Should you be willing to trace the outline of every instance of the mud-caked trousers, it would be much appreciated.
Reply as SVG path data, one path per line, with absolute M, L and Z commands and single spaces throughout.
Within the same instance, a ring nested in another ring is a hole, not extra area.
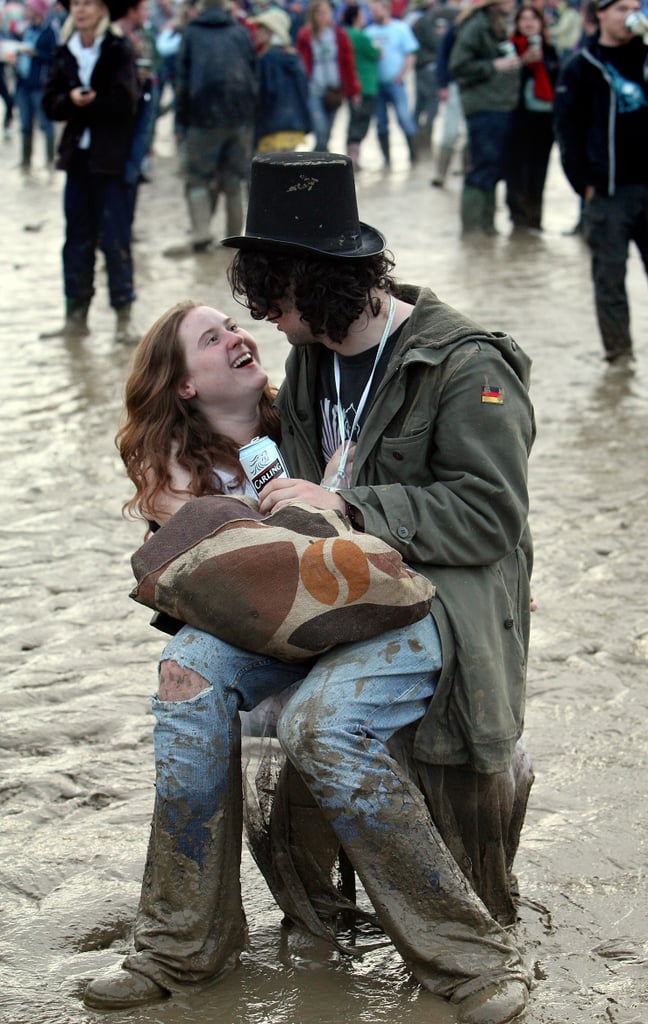
M 162 656 L 197 671 L 205 680 L 205 689 L 192 699 L 175 703 L 152 699 L 155 717 L 156 805 L 141 900 L 135 928 L 135 951 L 123 965 L 150 977 L 169 990 L 215 978 L 234 963 L 245 942 L 246 926 L 242 907 L 239 870 L 242 824 L 242 800 L 239 711 L 252 709 L 264 699 L 301 680 L 281 712 L 276 732 L 284 751 L 306 783 L 347 854 L 372 901 L 381 924 L 420 983 L 438 996 L 461 999 L 502 978 L 517 978 L 528 984 L 528 974 L 508 933 L 496 923 L 471 888 L 434 827 L 421 794 L 387 750 L 386 742 L 396 731 L 421 718 L 432 698 L 441 665 L 440 640 L 432 617 L 365 642 L 342 645 L 310 663 L 289 664 L 234 648 L 211 636 L 185 626 L 168 645 Z

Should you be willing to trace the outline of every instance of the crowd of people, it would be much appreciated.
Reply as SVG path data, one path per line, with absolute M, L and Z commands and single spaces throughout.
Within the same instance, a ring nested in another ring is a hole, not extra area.
M 260 861 L 286 918 L 334 938 L 340 903 L 323 900 L 335 861 L 345 857 L 373 905 L 373 919 L 424 988 L 452 1003 L 461 1024 L 506 1024 L 524 1014 L 532 979 L 510 929 L 515 919 L 513 864 L 533 776 L 522 740 L 533 554 L 528 522 L 528 459 L 536 433 L 528 391 L 530 360 L 507 333 L 486 331 L 440 301 L 428 287 L 399 282 L 384 234 L 359 219 L 354 178 L 372 121 L 387 168 L 391 107 L 412 163 L 433 152 L 435 117 L 445 107 L 432 186 L 443 188 L 465 120 L 461 233 L 493 235 L 497 183 L 503 181 L 514 231 L 541 231 L 543 190 L 551 148 L 557 137 L 566 175 L 582 201 L 583 232 L 590 246 L 598 318 L 607 362 L 625 365 L 634 357 L 624 279 L 629 243 L 635 241 L 648 270 L 648 158 L 639 144 L 647 124 L 646 50 L 640 0 L 597 0 L 587 19 L 525 0 L 407 6 L 381 0 L 332 6 L 329 0 L 248 6 L 220 0 L 149 10 L 149 0 L 24 0 L 4 40 L 6 129 L 19 107 L 23 171 L 29 171 L 34 123 L 46 138 L 46 160 L 65 172 L 64 335 L 88 335 L 97 249 L 103 252 L 118 341 L 136 345 L 117 444 L 136 493 L 126 504 L 154 537 L 202 498 L 238 496 L 265 517 L 302 504 L 315 513 L 318 544 L 331 538 L 324 513 L 338 513 L 352 538 L 371 537 L 384 543 L 431 585 L 429 603 L 412 623 L 352 642 L 332 640 L 324 653 L 294 661 L 232 644 L 220 631 L 177 620 L 161 659 L 158 694 L 153 698 L 156 793 L 149 847 L 131 954 L 85 989 L 86 1005 L 105 1010 L 145 1005 L 217 980 L 234 967 L 247 940 L 239 877 L 243 809 L 240 714 L 277 699 L 275 734 L 284 759 Z M 225 203 L 226 237 L 219 243 L 235 251 L 227 275 L 233 297 L 284 333 L 292 348 L 281 388 L 270 385 L 253 338 L 227 313 L 186 300 L 171 307 L 141 339 L 131 320 L 135 293 L 132 235 L 138 186 L 148 180 L 156 123 L 167 102 L 173 116 L 194 253 L 215 245 L 211 224 L 219 199 Z M 251 489 L 238 452 L 261 433 L 278 446 L 289 472 Z M 348 155 L 327 153 L 335 117 L 348 105 Z M 286 889 L 287 863 L 300 896 Z
M 61 332 L 85 335 L 94 287 L 94 251 L 100 247 L 106 255 L 110 300 L 116 312 L 116 338 L 128 344 L 140 336 L 130 317 L 135 296 L 131 244 L 138 186 L 151 179 L 151 160 L 157 117 L 172 111 L 190 228 L 190 250 L 201 253 L 215 245 L 211 225 L 220 197 L 225 209 L 227 235 L 241 231 L 251 156 L 255 153 L 302 148 L 326 152 L 339 112 L 346 114 L 346 153 L 360 171 L 362 144 L 373 124 L 386 169 L 391 166 L 390 110 L 404 138 L 410 161 L 434 160 L 432 187 L 443 188 L 454 163 L 462 178 L 460 221 L 462 236 L 495 234 L 497 188 L 502 181 L 513 233 L 537 234 L 543 231 L 543 192 L 556 131 L 567 175 L 579 194 L 579 217 L 574 231 L 609 244 L 610 230 L 593 223 L 589 189 L 603 177 L 600 157 L 585 188 L 574 176 L 575 145 L 582 133 L 555 98 L 560 81 L 575 89 L 574 60 L 594 55 L 602 10 L 622 11 L 623 34 L 606 47 L 623 57 L 630 42 L 640 56 L 645 46 L 642 27 L 627 30 L 624 18 L 641 11 L 641 0 L 605 4 L 598 0 L 361 0 L 45 0 L 6 0 L 0 25 L 0 94 L 5 103 L 4 132 L 9 137 L 18 111 L 22 172 L 31 173 L 36 126 L 44 137 L 46 167 L 66 170 L 64 272 L 66 310 Z M 597 247 L 592 258 L 597 311 L 607 359 L 632 353 L 623 269 L 630 241 L 636 241 L 646 262 L 640 210 L 616 240 L 614 262 Z M 631 144 L 623 143 L 621 184 L 643 184 L 646 173 Z M 98 53 L 109 43 L 131 68 L 129 86 L 113 90 L 115 66 Z M 77 25 L 80 10 L 94 3 L 96 43 L 84 41 Z M 622 87 L 613 110 L 628 114 Z M 631 119 L 640 127 L 644 117 L 641 98 Z M 608 144 L 618 146 L 617 134 L 610 128 Z M 617 157 L 610 160 L 609 175 L 616 175 Z M 636 67 L 630 79 L 643 88 Z M 77 187 L 87 177 L 93 188 Z

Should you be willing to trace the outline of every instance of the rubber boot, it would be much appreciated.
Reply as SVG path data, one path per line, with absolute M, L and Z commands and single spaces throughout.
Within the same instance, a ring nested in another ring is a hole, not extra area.
M 115 341 L 120 344 L 129 345 L 134 345 L 138 343 L 141 336 L 141 332 L 137 330 L 132 321 L 132 315 L 133 303 L 130 302 L 116 308 L 116 318 Z
M 484 191 L 484 196 L 482 208 L 482 230 L 485 235 L 490 236 L 494 236 L 498 234 L 494 221 L 496 205 L 496 189 Z
M 360 143 L 356 142 L 349 142 L 347 146 L 347 154 L 351 159 L 354 170 L 360 170 L 359 159 Z
M 414 136 L 406 136 L 406 140 L 408 148 L 410 159 L 410 164 L 415 165 L 418 159 L 417 136 L 413 135 Z
M 241 190 L 240 185 L 236 192 L 226 194 L 225 198 L 226 204 L 226 236 L 236 236 L 241 234 L 243 226 L 243 208 Z
M 45 136 L 46 146 L 46 168 L 51 171 L 54 170 L 55 164 L 55 139 L 53 135 L 49 136 Z
M 87 322 L 87 317 L 90 301 L 66 298 L 65 323 L 59 328 L 50 331 L 40 332 L 39 338 L 44 339 L 59 337 L 78 338 L 87 336 L 90 332 Z
M 447 174 L 453 155 L 454 151 L 452 147 L 442 146 L 439 150 L 437 158 L 436 173 L 434 177 L 431 181 L 431 185 L 438 188 L 443 188 Z
M 24 175 L 28 175 L 31 170 L 32 148 L 33 143 L 31 134 L 23 133 L 21 137 L 22 146 L 21 147 L 21 159 L 20 168 Z
M 187 200 L 191 224 L 192 244 L 194 251 L 201 251 L 209 247 L 212 241 L 212 236 L 210 232 L 210 225 L 213 208 L 208 189 L 201 186 L 187 190 Z
M 432 124 L 428 123 L 427 124 L 419 125 L 415 139 L 417 151 L 420 154 L 424 153 L 431 156 L 433 147 L 432 142 Z
M 485 191 L 481 189 L 464 184 L 461 199 L 461 217 L 462 235 L 478 234 L 483 232 Z
M 390 152 L 390 143 L 388 134 L 384 134 L 382 135 L 378 135 L 378 139 L 381 151 L 383 155 L 386 167 L 391 167 Z

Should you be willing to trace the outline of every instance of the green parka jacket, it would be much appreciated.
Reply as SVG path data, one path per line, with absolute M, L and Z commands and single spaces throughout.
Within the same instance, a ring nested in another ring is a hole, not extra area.
M 351 487 L 340 495 L 362 513 L 366 531 L 392 545 L 410 566 L 430 579 L 437 586 L 431 609 L 442 640 L 443 667 L 437 690 L 416 733 L 415 754 L 430 764 L 467 765 L 484 774 L 508 770 L 514 748 L 523 728 L 530 607 L 531 544 L 528 529 L 527 461 L 535 433 L 533 410 L 527 393 L 530 360 L 508 335 L 487 332 L 441 301 L 429 290 L 401 285 L 395 294 L 414 305 L 364 422 L 354 454 Z M 319 483 L 323 469 L 315 399 L 319 345 L 293 348 L 286 363 L 286 377 L 277 397 L 282 419 L 282 450 L 292 475 Z
M 504 72 L 495 70 L 493 61 L 502 55 L 500 44 L 503 40 L 497 40 L 492 27 L 488 9 L 467 10 L 465 17 L 456 21 L 456 38 L 450 54 L 449 67 L 459 86 L 463 110 L 466 117 L 476 113 L 513 111 L 519 100 L 521 75 L 520 70 Z

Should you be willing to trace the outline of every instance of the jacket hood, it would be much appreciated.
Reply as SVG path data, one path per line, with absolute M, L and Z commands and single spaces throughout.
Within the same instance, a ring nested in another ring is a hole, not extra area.
M 403 330 L 402 342 L 405 361 L 411 351 L 413 358 L 435 364 L 444 361 L 453 350 L 469 341 L 484 342 L 496 348 L 528 390 L 532 361 L 511 336 L 503 332 L 490 332 L 458 311 L 442 302 L 430 289 L 405 284 L 396 286 L 395 295 L 415 306 Z M 435 334 L 431 335 L 429 325 L 434 312 Z
M 199 14 L 190 22 L 188 27 L 195 26 L 199 26 L 212 27 L 228 25 L 235 23 L 235 20 L 229 12 L 219 7 L 208 7 Z

